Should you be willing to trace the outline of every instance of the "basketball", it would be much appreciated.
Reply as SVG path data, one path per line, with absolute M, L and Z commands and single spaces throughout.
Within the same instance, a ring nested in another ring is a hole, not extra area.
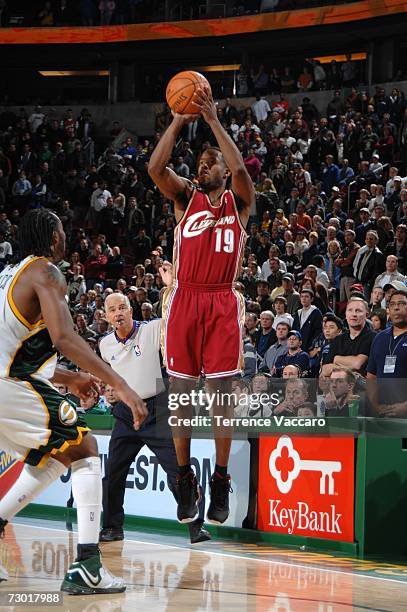
M 166 91 L 166 99 L 169 106 L 173 112 L 180 114 L 197 114 L 197 107 L 192 103 L 194 94 L 196 90 L 204 85 L 210 88 L 209 82 L 207 80 L 202 74 L 194 71 L 182 71 L 174 76 L 168 83 Z

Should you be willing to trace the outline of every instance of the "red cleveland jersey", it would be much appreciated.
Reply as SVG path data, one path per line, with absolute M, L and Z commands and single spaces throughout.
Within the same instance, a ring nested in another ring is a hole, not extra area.
M 186 283 L 194 285 L 209 285 L 230 284 L 234 283 L 239 275 L 247 234 L 240 221 L 233 193 L 229 190 L 223 192 L 219 206 L 213 206 L 207 195 L 199 189 L 195 189 L 185 212 L 175 231 L 173 262 L 176 280 L 181 284 Z

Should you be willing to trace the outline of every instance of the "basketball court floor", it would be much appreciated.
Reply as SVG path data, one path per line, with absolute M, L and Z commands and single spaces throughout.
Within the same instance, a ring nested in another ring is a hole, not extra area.
M 202 612 L 245 611 L 268 612 L 330 612 L 356 610 L 407 611 L 407 564 L 364 561 L 296 549 L 288 550 L 261 544 L 244 544 L 216 539 L 199 545 L 191 546 L 186 536 L 126 531 L 124 542 L 105 543 L 101 547 L 106 565 L 115 573 L 124 576 L 128 586 L 124 594 L 104 596 L 64 596 L 62 605 L 53 606 L 49 609 L 88 612 Z M 0 585 L 0 610 L 23 610 L 23 607 L 6 606 L 4 597 L 7 592 L 33 591 L 38 592 L 57 591 L 76 548 L 76 536 L 65 523 L 25 518 L 18 518 L 7 530 L 6 537 L 0 540 L 0 563 L 9 571 L 10 579 Z M 31 606 L 27 610 L 45 610 L 44 606 Z

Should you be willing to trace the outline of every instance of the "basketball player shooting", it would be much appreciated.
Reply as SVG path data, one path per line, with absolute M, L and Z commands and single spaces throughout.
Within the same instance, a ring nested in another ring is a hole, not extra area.
M 162 193 L 173 201 L 177 225 L 175 232 L 173 260 L 173 283 L 166 291 L 163 306 L 165 333 L 164 357 L 168 373 L 173 379 L 171 394 L 183 393 L 194 388 L 199 377 L 205 375 L 207 393 L 215 398 L 231 392 L 231 377 L 241 372 L 243 363 L 241 334 L 244 318 L 244 300 L 235 289 L 235 282 L 239 274 L 244 247 L 247 236 L 245 229 L 255 197 L 253 184 L 243 162 L 240 152 L 219 122 L 215 104 L 209 87 L 201 87 L 195 92 L 193 100 L 197 114 L 191 115 L 174 114 L 173 121 L 160 140 L 150 159 L 149 174 Z M 200 157 L 197 171 L 198 187 L 188 180 L 179 176 L 167 166 L 178 136 L 184 125 L 196 119 L 199 113 L 211 128 L 219 146 L 206 149 Z M 196 477 L 191 468 L 190 453 L 191 428 L 173 432 L 179 468 L 178 485 L 178 521 L 191 522 L 198 513 L 199 490 Z M 218 524 L 225 522 L 229 514 L 230 477 L 227 469 L 231 444 L 231 434 L 220 428 L 215 434 L 216 458 L 215 471 L 210 480 L 211 499 L 207 515 L 209 521 Z M 234 407 L 222 405 L 222 401 L 214 401 L 213 415 L 230 415 Z M 183 419 L 192 416 L 192 405 L 181 408 Z M 231 189 L 226 188 L 231 177 Z

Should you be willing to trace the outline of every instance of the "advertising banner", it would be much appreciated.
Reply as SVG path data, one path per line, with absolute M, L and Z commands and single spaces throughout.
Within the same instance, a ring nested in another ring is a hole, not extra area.
M 144 445 L 130 468 L 126 484 L 124 507 L 125 514 L 170 519 L 176 519 L 176 504 L 173 496 L 168 487 L 166 475 L 158 462 L 157 457 Z M 232 479 L 233 492 L 230 497 L 231 511 L 226 525 L 240 527 L 247 513 L 249 480 L 250 450 L 248 441 L 233 441 L 229 469 Z M 206 506 L 209 498 L 208 482 L 215 465 L 215 451 L 214 440 L 192 440 L 192 464 L 207 498 Z M 66 506 L 71 494 L 70 470 L 37 497 L 33 503 L 62 507 Z M 2 475 L 0 466 L 0 499 L 17 479 L 23 464 L 14 460 L 12 456 L 0 451 L 0 463 L 4 455 L 4 465 L 8 467 L 8 471 L 4 470 Z M 102 466 L 102 474 L 104 475 L 110 435 L 96 435 Z
M 354 542 L 354 468 L 355 454 L 353 437 L 293 437 L 284 435 L 260 439 L 259 450 L 258 517 L 257 526 L 259 530 L 301 536 L 309 536 L 350 542 Z

